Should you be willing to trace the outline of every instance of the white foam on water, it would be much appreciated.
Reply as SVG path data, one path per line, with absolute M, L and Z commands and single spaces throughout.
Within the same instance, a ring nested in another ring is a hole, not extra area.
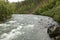
M 5 33 L 0 37 L 3 38 L 4 38 L 8 36 L 8 35 L 9 34 Z
M 14 29 L 9 33 L 15 33 L 16 31 L 16 29 Z
M 38 18 L 36 17 L 33 18 L 38 20 Z
M 34 25 L 30 24 L 27 25 L 23 27 L 27 30 L 30 30 L 34 28 Z
M 11 40 L 15 38 L 16 37 L 18 37 L 18 35 L 21 35 L 25 33 L 26 32 L 22 32 L 18 31 L 23 27 L 21 26 L 20 26 L 15 29 L 12 30 L 8 33 L 9 34 L 5 33 L 1 35 L 1 40 Z
M 18 29 L 16 30 L 21 30 L 22 28 L 22 26 L 20 26 L 16 28 Z
M 21 35 L 22 33 L 18 31 L 14 32 L 16 33 L 10 33 L 4 38 L 0 40 L 11 40 L 18 37 L 18 35 Z
M 7 24 L 5 24 L 0 24 L 0 26 L 3 26 Z
M 0 26 L 4 26 L 5 27 L 10 26 L 10 24 L 0 24 Z
M 29 27 L 33 28 L 35 26 L 33 25 L 27 25 L 27 27 Z
M 9 23 L 15 23 L 17 21 L 9 21 Z

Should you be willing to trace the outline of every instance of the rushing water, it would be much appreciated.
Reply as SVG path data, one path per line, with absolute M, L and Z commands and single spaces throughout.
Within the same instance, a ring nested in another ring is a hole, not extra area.
M 13 14 L 12 17 L 8 22 L 0 24 L 0 40 L 51 40 L 48 35 L 47 32 L 47 28 L 52 25 L 54 25 L 58 26 L 58 25 L 52 18 L 44 16 L 33 15 L 29 14 Z

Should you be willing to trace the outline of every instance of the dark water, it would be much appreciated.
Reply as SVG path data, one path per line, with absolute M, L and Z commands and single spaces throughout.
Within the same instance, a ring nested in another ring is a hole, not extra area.
M 8 21 L 8 22 L 0 24 L 0 40 L 51 40 L 48 35 L 47 32 L 47 28 L 52 25 L 54 25 L 58 26 L 58 25 L 52 18 L 44 16 L 33 15 L 29 14 L 13 14 L 11 19 L 9 20 Z

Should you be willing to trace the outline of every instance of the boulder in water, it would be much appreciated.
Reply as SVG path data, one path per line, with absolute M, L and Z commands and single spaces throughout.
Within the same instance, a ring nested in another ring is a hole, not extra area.
M 56 40 L 60 40 L 60 34 L 59 36 L 57 36 L 53 39 Z
M 49 34 L 50 38 L 54 38 L 58 36 L 60 36 L 60 27 L 56 27 L 53 25 L 49 27 L 48 26 L 47 33 Z

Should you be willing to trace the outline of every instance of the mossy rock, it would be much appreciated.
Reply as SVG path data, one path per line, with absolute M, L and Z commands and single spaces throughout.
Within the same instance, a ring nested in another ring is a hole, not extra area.
M 47 30 L 48 35 L 49 33 L 50 38 L 54 38 L 58 36 L 60 36 L 60 27 L 50 26 Z

